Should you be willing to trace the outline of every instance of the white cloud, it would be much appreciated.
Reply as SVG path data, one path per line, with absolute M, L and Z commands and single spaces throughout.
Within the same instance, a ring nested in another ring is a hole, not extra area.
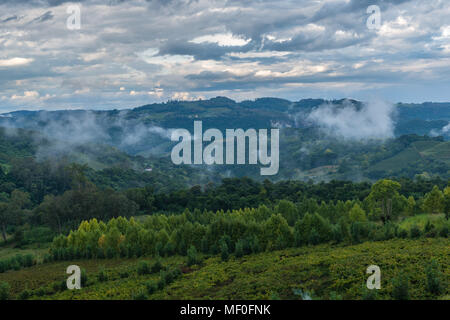
M 17 95 L 15 94 L 11 96 L 11 100 L 34 100 L 38 98 L 39 98 L 40 94 L 36 91 L 25 91 L 23 95 Z
M 383 24 L 379 30 L 379 35 L 392 38 L 393 37 L 405 37 L 416 36 L 420 34 L 420 30 L 415 26 L 414 19 L 410 17 L 398 16 L 395 20 L 389 21 Z
M 92 61 L 101 59 L 106 57 L 107 55 L 104 49 L 100 51 L 91 53 L 87 53 L 81 54 L 82 59 L 86 62 L 90 62 Z
M 174 92 L 171 98 L 172 100 L 185 101 L 192 101 L 201 99 L 205 99 L 204 98 L 203 96 L 190 96 L 192 95 L 188 92 Z
M 11 67 L 22 66 L 30 64 L 35 59 L 30 58 L 26 58 L 14 57 L 16 58 L 6 59 L 0 59 L 0 67 Z
M 340 138 L 357 140 L 374 139 L 384 139 L 394 136 L 394 123 L 392 117 L 395 110 L 394 105 L 379 101 L 372 101 L 362 106 L 360 110 L 348 102 L 341 106 L 337 106 L 329 104 L 323 105 L 315 109 L 308 115 L 308 119 L 316 124 L 326 132 Z
M 160 98 L 164 95 L 164 90 L 161 88 L 155 88 L 155 89 L 148 92 L 148 95 L 153 96 Z
M 243 46 L 250 42 L 252 40 L 248 39 L 245 39 L 241 37 L 233 35 L 232 33 L 220 33 L 216 34 L 206 35 L 198 37 L 197 37 L 191 40 L 190 41 L 190 42 L 199 44 L 200 43 L 206 43 L 204 42 L 212 43 L 216 43 L 220 46 Z
M 288 55 L 293 52 L 283 51 L 250 51 L 248 52 L 234 52 L 227 54 L 231 57 L 234 57 L 242 59 L 251 58 L 265 58 L 278 57 L 282 57 Z

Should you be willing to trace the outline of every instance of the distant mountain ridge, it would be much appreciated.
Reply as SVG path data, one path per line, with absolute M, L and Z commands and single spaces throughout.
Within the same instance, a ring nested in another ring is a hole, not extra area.
M 82 120 L 86 115 L 95 116 L 100 124 L 106 126 L 118 119 L 125 120 L 132 126 L 136 121 L 146 125 L 155 125 L 167 128 L 177 128 L 190 127 L 195 119 L 202 120 L 206 127 L 228 128 L 231 120 L 235 128 L 267 128 L 276 123 L 291 127 L 303 127 L 305 123 L 294 120 L 293 115 L 306 112 L 325 104 L 330 104 L 338 107 L 349 103 L 357 108 L 361 108 L 363 102 L 351 99 L 330 100 L 320 99 L 303 99 L 295 102 L 278 98 L 263 98 L 238 102 L 225 97 L 218 97 L 207 100 L 185 101 L 170 101 L 162 103 L 155 103 L 129 109 L 96 111 L 86 110 L 32 111 L 17 111 L 0 114 L 0 126 L 10 126 L 31 129 L 38 129 L 52 121 L 67 121 L 67 118 L 78 118 Z M 450 121 L 450 102 L 441 103 L 425 102 L 421 104 L 405 103 L 396 103 L 395 110 L 396 135 L 413 133 L 426 134 L 432 130 L 439 131 Z
M 305 99 L 295 102 L 277 98 L 263 98 L 238 102 L 222 96 L 207 100 L 187 101 L 172 101 L 150 104 L 131 109 L 98 111 L 82 110 L 36 111 L 20 111 L 5 113 L 0 116 L 0 127 L 11 128 L 5 130 L 5 144 L 9 136 L 17 135 L 15 127 L 41 133 L 50 142 L 36 146 L 34 153 L 35 157 L 45 159 L 66 154 L 75 162 L 85 162 L 95 169 L 101 169 L 118 166 L 129 168 L 137 167 L 142 171 L 146 164 L 156 162 L 134 157 L 159 158 L 170 163 L 169 155 L 174 143 L 170 140 L 171 128 L 186 128 L 192 132 L 194 120 L 202 120 L 204 129 L 213 127 L 223 130 L 229 128 L 280 128 L 280 173 L 272 179 L 293 179 L 325 181 L 332 179 L 345 179 L 357 181 L 392 176 L 402 176 L 413 177 L 417 175 L 429 176 L 438 175 L 445 178 L 450 176 L 450 140 L 450 108 L 450 103 L 397 104 L 392 106 L 374 104 L 368 112 L 366 103 L 350 99 L 333 100 L 315 99 Z M 332 135 L 323 131 L 320 124 L 313 122 L 323 114 L 311 119 L 310 114 L 323 109 L 323 113 L 339 124 L 333 117 L 342 117 L 352 134 L 357 137 L 359 129 L 363 134 L 374 119 L 371 135 L 361 141 L 340 136 L 331 130 Z M 260 179 L 256 166 L 210 166 L 201 168 L 202 175 L 211 176 L 248 176 Z M 387 134 L 377 137 L 377 130 L 388 130 Z M 120 153 L 104 147 L 94 148 L 103 145 L 115 147 Z M 376 126 L 387 120 L 391 126 Z M 171 165 L 163 165 L 168 170 Z M 384 113 L 378 120 L 379 113 Z

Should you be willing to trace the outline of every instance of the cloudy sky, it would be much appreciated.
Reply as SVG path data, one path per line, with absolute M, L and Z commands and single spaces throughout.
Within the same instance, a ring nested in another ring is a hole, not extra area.
M 200 0 L 115 0 L 70 2 L 62 0 L 0 0 L 0 112 L 22 109 L 52 109 L 75 108 L 97 109 L 124 108 L 171 99 L 193 99 L 226 96 L 239 101 L 268 96 L 297 100 L 304 98 L 339 98 L 350 97 L 363 100 L 378 99 L 396 102 L 450 101 L 450 0 L 294 0 L 254 1 L 246 0 L 210 1 Z M 372 14 L 366 10 L 370 5 L 379 5 L 381 21 L 379 28 L 367 27 L 367 21 Z M 81 10 L 79 31 L 69 27 L 76 21 L 67 9 L 76 4 Z

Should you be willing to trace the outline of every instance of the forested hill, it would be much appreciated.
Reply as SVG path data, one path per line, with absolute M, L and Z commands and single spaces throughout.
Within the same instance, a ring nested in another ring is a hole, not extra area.
M 32 201 L 39 203 L 48 194 L 58 194 L 68 190 L 71 186 L 73 172 L 83 172 L 89 180 L 99 187 L 120 190 L 151 185 L 154 191 L 165 192 L 198 184 L 205 184 L 211 181 L 220 182 L 220 177 L 213 173 L 206 173 L 199 169 L 183 165 L 179 166 L 174 165 L 169 159 L 150 156 L 151 157 L 133 156 L 108 145 L 91 143 L 70 145 L 62 141 L 48 139 L 38 132 L 20 129 L 0 128 L 0 180 L 3 184 L 0 189 L 0 198 L 2 193 L 8 194 L 16 187 L 31 193 Z
M 88 124 L 97 124 L 108 128 L 108 133 L 113 142 L 122 132 L 119 124 L 133 124 L 142 123 L 148 125 L 157 125 L 164 128 L 182 128 L 191 127 L 193 119 L 202 120 L 207 127 L 227 128 L 231 122 L 237 128 L 266 128 L 271 127 L 275 124 L 285 127 L 304 127 L 312 124 L 304 118 L 311 110 L 326 105 L 331 105 L 337 108 L 354 107 L 358 110 L 364 107 L 364 102 L 348 99 L 335 100 L 313 99 L 304 99 L 294 102 L 287 100 L 275 98 L 262 98 L 251 101 L 236 102 L 226 97 L 218 97 L 207 100 L 187 101 L 171 101 L 146 105 L 132 109 L 100 111 L 71 110 L 51 111 L 19 111 L 2 114 L 0 118 L 0 125 L 28 128 L 43 128 L 51 125 L 54 129 L 59 124 L 67 124 L 74 120 L 94 120 Z M 446 133 L 441 131 L 450 122 L 450 103 L 438 103 L 427 102 L 420 104 L 414 104 L 398 103 L 392 107 L 392 119 L 395 123 L 397 136 L 407 133 L 426 134 L 433 130 L 437 133 Z
M 190 101 L 171 101 L 125 110 L 95 111 L 72 110 L 56 111 L 21 111 L 4 114 L 0 117 L 0 126 L 5 127 L 0 132 L 0 163 L 6 173 L 16 158 L 31 157 L 38 162 L 47 161 L 86 164 L 92 180 L 102 185 L 118 189 L 145 185 L 151 181 L 162 190 L 220 181 L 224 177 L 249 176 L 260 181 L 259 166 L 174 166 L 170 160 L 170 152 L 175 143 L 169 140 L 172 128 L 186 128 L 192 131 L 194 120 L 202 120 L 204 129 L 211 127 L 225 129 L 231 125 L 235 128 L 280 128 L 280 169 L 278 174 L 269 178 L 276 181 L 286 179 L 322 181 L 339 180 L 366 181 L 390 177 L 406 177 L 413 178 L 419 175 L 425 178 L 436 176 L 446 179 L 450 176 L 450 144 L 449 139 L 450 103 L 399 104 L 395 106 L 377 102 L 364 103 L 356 100 L 340 100 L 306 99 L 295 102 L 273 98 L 264 98 L 251 101 L 236 102 L 223 96 L 208 100 Z M 21 161 L 28 165 L 34 162 Z

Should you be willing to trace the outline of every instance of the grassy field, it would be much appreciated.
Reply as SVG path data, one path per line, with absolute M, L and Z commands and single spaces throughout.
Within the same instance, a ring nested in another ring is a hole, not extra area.
M 409 230 L 412 226 L 417 225 L 422 231 L 423 229 L 429 220 L 435 227 L 440 228 L 447 221 L 444 214 L 419 214 L 405 219 L 400 223 L 400 227 L 406 230 Z
M 25 246 L 22 248 L 17 248 L 12 244 L 4 245 L 0 247 L 0 260 L 2 259 L 9 258 L 16 255 L 17 254 L 31 254 L 36 257 L 39 261 L 41 261 L 43 257 L 48 251 L 50 244 L 51 243 L 47 243 L 40 246 L 35 245 L 31 245 Z
M 414 161 L 421 160 L 422 158 L 421 154 L 417 150 L 413 148 L 407 148 L 394 156 L 390 158 L 381 161 L 377 163 L 372 166 L 371 170 L 376 171 L 384 171 L 388 172 L 390 171 L 399 170 L 405 167 L 410 163 Z
M 200 264 L 190 267 L 186 267 L 186 257 L 162 258 L 162 264 L 166 267 L 181 267 L 183 274 L 174 281 L 150 294 L 146 293 L 146 298 L 153 299 L 300 299 L 299 292 L 306 292 L 314 299 L 361 299 L 365 291 L 364 286 L 367 278 L 366 267 L 373 264 L 380 266 L 382 288 L 376 292 L 379 299 L 392 299 L 392 279 L 402 272 L 409 276 L 409 290 L 412 299 L 449 299 L 448 284 L 450 280 L 450 239 L 433 239 L 403 240 L 399 239 L 348 246 L 321 245 L 270 252 L 246 256 L 238 259 L 232 256 L 226 263 L 218 257 L 205 258 Z M 132 299 L 138 292 L 147 292 L 146 283 L 159 280 L 159 273 L 140 275 L 136 272 L 136 267 L 140 260 L 152 262 L 152 258 L 145 259 L 124 259 L 77 261 L 50 263 L 16 271 L 9 271 L 0 275 L 0 281 L 10 282 L 14 296 L 26 289 L 33 289 L 32 299 Z M 54 288 L 66 280 L 65 270 L 69 264 L 75 264 L 86 270 L 88 278 L 87 285 L 80 290 L 69 291 Z M 439 296 L 434 296 L 426 291 L 425 268 L 433 258 L 440 264 L 442 281 L 445 285 L 445 291 Z M 100 269 L 106 271 L 107 280 L 100 281 L 97 276 Z
M 413 162 L 426 159 L 438 159 L 447 163 L 450 163 L 450 142 L 424 141 L 418 141 L 413 143 L 410 147 L 405 149 L 397 154 L 391 157 L 374 164 L 371 169 L 374 171 L 387 171 L 385 172 L 400 170 L 407 167 Z

